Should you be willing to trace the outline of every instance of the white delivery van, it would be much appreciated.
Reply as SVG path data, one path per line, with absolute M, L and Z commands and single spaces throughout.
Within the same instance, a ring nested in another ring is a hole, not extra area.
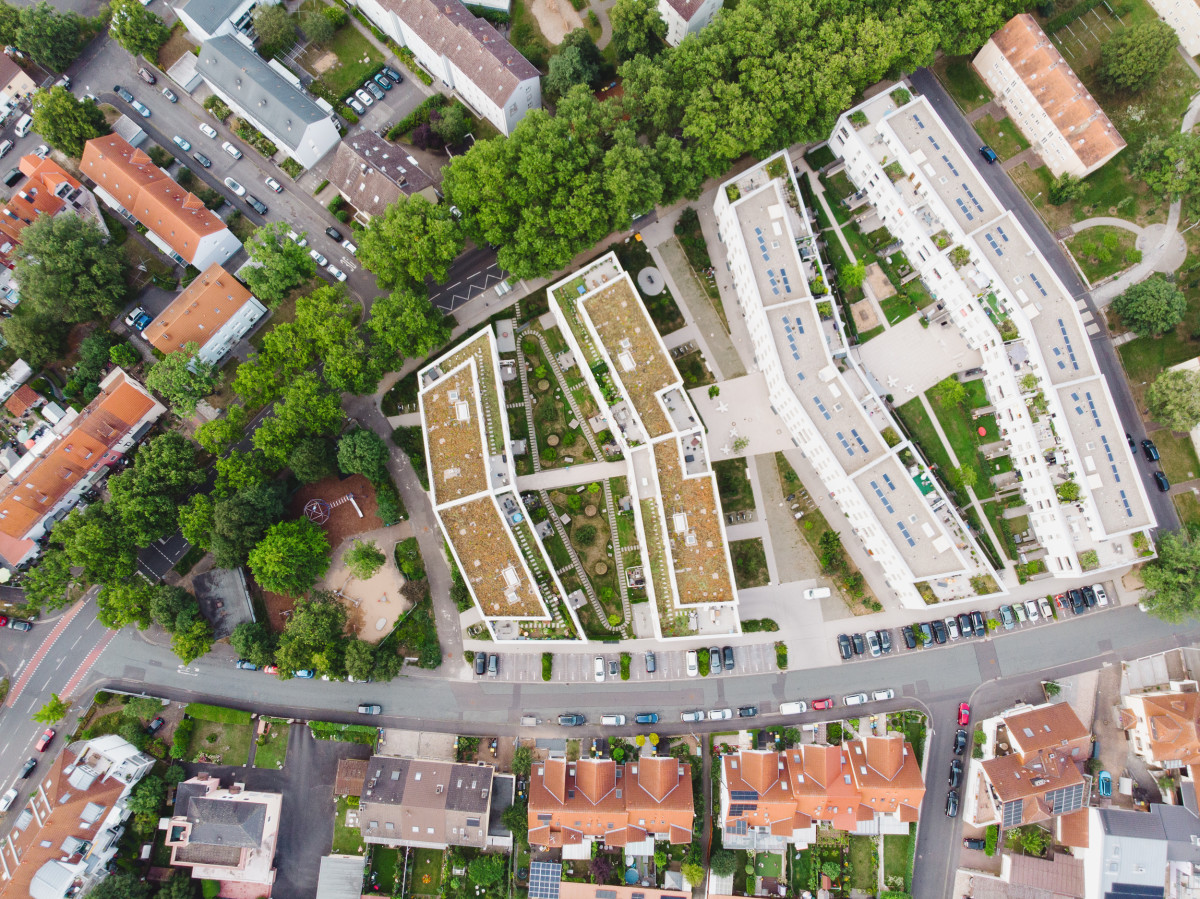
M 18 121 L 15 127 L 15 132 L 18 137 L 24 137 L 29 133 L 32 127 L 32 117 L 28 114 L 24 114 Z
M 601 722 L 603 726 L 621 726 L 625 724 L 625 716 L 617 714 L 602 715 Z

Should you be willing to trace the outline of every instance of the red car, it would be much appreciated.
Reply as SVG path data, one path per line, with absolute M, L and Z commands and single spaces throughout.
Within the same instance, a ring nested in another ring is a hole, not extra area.
M 833 708 L 834 704 L 832 698 L 815 699 L 811 704 L 811 708 L 814 710 L 821 710 Z
M 46 729 L 36 744 L 35 747 L 37 751 L 41 752 L 46 750 L 55 736 L 56 732 L 54 729 Z
M 262 669 L 264 673 L 272 675 L 278 675 L 278 666 L 274 665 L 268 665 Z
M 9 620 L 8 616 L 0 615 L 0 627 L 7 627 Z
M 958 711 L 958 724 L 961 726 L 966 726 L 970 720 L 970 707 L 968 703 L 961 702 Z

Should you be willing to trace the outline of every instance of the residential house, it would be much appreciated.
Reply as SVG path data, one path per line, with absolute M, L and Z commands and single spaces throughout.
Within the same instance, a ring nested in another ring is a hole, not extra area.
M 561 850 L 564 859 L 589 859 L 593 842 L 609 848 L 621 848 L 626 856 L 652 856 L 656 839 L 682 845 L 691 842 L 694 811 L 690 765 L 669 756 L 643 756 L 624 765 L 605 758 L 590 758 L 571 761 L 561 757 L 535 763 L 531 773 L 528 807 L 529 842 L 532 846 Z
M 450 846 L 464 846 L 482 850 L 497 845 L 496 837 L 507 835 L 506 849 L 511 847 L 511 834 L 497 829 L 500 816 L 513 800 L 514 778 L 510 775 L 498 775 L 491 766 L 436 760 L 373 756 L 367 764 L 366 778 L 361 786 L 359 818 L 363 840 L 373 844 L 444 849 Z
M 723 5 L 723 0 L 658 0 L 658 10 L 667 28 L 665 39 L 670 46 L 677 46 L 690 34 L 697 33 L 709 24 Z
M 1086 888 L 1085 895 L 1091 897 L 1171 897 L 1175 899 L 1195 899 L 1197 892 L 1196 872 L 1200 869 L 1200 820 L 1197 816 L 1194 782 L 1189 781 L 1184 784 L 1184 805 L 1154 804 L 1146 811 L 1106 808 L 1089 808 L 1090 844 L 1076 853 L 1082 861 Z
M 817 825 L 826 825 L 849 833 L 864 834 L 908 833 L 910 823 L 917 821 L 925 789 L 919 761 L 901 732 L 871 735 L 837 746 L 808 744 L 794 747 L 783 752 L 745 749 L 722 758 L 720 817 L 723 845 L 730 849 L 784 851 L 789 844 L 801 849 L 815 840 Z
M 1134 752 L 1152 767 L 1162 769 L 1176 769 L 1200 763 L 1200 694 L 1194 681 L 1173 683 L 1169 691 L 1159 691 L 1123 696 L 1120 719 Z
M 1200 54 L 1200 4 L 1195 0 L 1148 0 L 1149 4 L 1159 17 L 1174 29 L 1179 40 L 1189 56 Z
M 80 169 L 94 184 L 96 194 L 111 208 L 128 220 L 138 222 L 147 229 L 147 238 L 179 265 L 189 264 L 202 271 L 215 263 L 223 263 L 241 248 L 241 244 L 219 217 L 205 207 L 200 199 L 180 186 L 152 162 L 147 154 L 114 134 L 86 142 Z
M 89 220 L 108 235 L 108 230 L 99 209 L 95 196 L 53 160 L 30 154 L 20 158 L 19 169 L 27 177 L 25 182 L 0 210 L 0 283 L 0 301 L 14 307 L 19 301 L 19 290 L 14 273 L 21 231 L 42 215 L 73 214 Z
M 190 868 L 193 879 L 218 881 L 234 886 L 226 895 L 268 895 L 276 875 L 274 861 L 279 830 L 282 796 L 278 793 L 247 790 L 241 782 L 224 789 L 216 776 L 201 774 L 177 785 L 173 817 L 160 823 L 167 832 L 165 843 L 171 850 L 171 866 Z M 260 887 L 261 893 L 250 892 L 245 887 Z
M 32 368 L 23 360 L 18 358 L 0 377 L 0 401 L 5 401 L 14 394 L 16 390 L 32 376 Z
M 0 845 L 0 897 L 58 899 L 86 891 L 106 874 L 129 815 L 124 800 L 134 785 L 152 769 L 155 760 L 114 734 L 69 745 L 50 764 L 50 770 L 38 781 L 26 805 L 9 813 L 15 816 L 10 833 Z
M 1001 824 L 1005 830 L 1024 824 L 1041 824 L 1051 828 L 1059 844 L 1078 848 L 1088 846 L 1087 809 L 1092 778 L 1082 772 L 1091 751 L 1091 735 L 1069 704 L 1062 702 L 1032 706 L 1019 706 L 981 723 L 987 739 L 982 762 L 972 764 L 965 782 L 966 798 L 964 816 L 974 826 Z
M 145 328 L 142 336 L 154 347 L 165 354 L 181 350 L 190 343 L 198 344 L 200 361 L 214 365 L 218 364 L 228 351 L 266 315 L 267 309 L 240 281 L 215 262 L 181 292 L 176 299 Z
M 243 34 L 249 37 L 253 35 L 252 13 L 258 4 L 258 0 L 178 0 L 172 7 L 191 36 L 199 42 L 207 41 L 219 35 Z
M 401 198 L 419 194 L 435 204 L 439 199 L 433 180 L 418 166 L 417 161 L 400 146 L 384 139 L 371 130 L 359 130 L 339 144 L 326 176 L 330 183 L 355 210 L 355 218 L 365 225 L 375 216 L 381 215 Z
M 474 113 L 490 122 L 504 134 L 509 135 L 528 111 L 541 106 L 540 72 L 488 23 L 472 15 L 459 0 L 356 0 L 356 4 L 374 24 L 400 45 L 411 50 L 419 64 L 459 98 Z
M 963 899 L 1086 899 L 1084 865 L 1082 860 L 1065 853 L 1056 853 L 1045 859 L 1005 851 L 1000 857 L 1000 872 L 998 876 L 971 868 L 969 878 L 969 892 L 963 894 Z
M 98 482 L 137 442 L 166 408 L 120 368 L 115 368 L 100 382 L 100 393 L 81 413 L 71 408 L 55 424 L 37 427 L 26 443 L 25 452 L 0 479 L 0 555 L 10 565 L 16 565 L 35 554 L 35 540 L 70 511 L 85 491 Z
M 1056 47 L 1030 14 L 1024 13 L 1016 16 L 990 38 L 973 60 L 973 65 L 1017 128 L 1027 139 L 1054 176 L 1068 174 L 1081 178 L 1097 170 L 1126 146 L 1126 142 Z
M 46 399 L 27 385 L 22 384 L 4 404 L 5 409 L 15 418 L 21 418 L 33 409 L 46 403 Z
M 339 143 L 340 135 L 328 103 L 324 108 L 305 92 L 299 81 L 278 64 L 269 64 L 236 36 L 226 34 L 214 37 L 201 45 L 196 70 L 218 97 L 289 156 L 306 168 L 311 168 Z
M 15 106 L 18 102 L 31 96 L 37 88 L 37 84 L 34 80 L 13 58 L 6 54 L 0 54 L 0 103 Z

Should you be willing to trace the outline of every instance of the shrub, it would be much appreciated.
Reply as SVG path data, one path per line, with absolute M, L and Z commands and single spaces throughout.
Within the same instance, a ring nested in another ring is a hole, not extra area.
M 231 115 L 231 110 L 219 97 L 214 94 L 210 94 L 203 103 L 203 107 L 221 122 L 225 122 L 227 118 Z
M 742 629 L 744 633 L 761 632 L 775 632 L 779 630 L 779 626 L 776 621 L 770 618 L 761 618 L 759 619 L 747 619 L 742 621 Z
M 788 667 L 788 651 L 786 643 L 782 641 L 776 641 L 775 648 L 777 667 L 781 670 L 786 670 Z
M 378 734 L 374 727 L 366 725 L 356 725 L 336 724 L 331 722 L 309 721 L 309 727 L 315 739 L 357 743 L 374 747 Z
M 251 712 L 200 703 L 189 703 L 185 708 L 185 713 L 195 719 L 224 724 L 250 724 L 252 719 Z
M 428 98 L 408 115 L 394 124 L 387 133 L 386 137 L 390 140 L 396 140 L 401 136 L 410 132 L 419 125 L 429 123 L 431 114 L 435 110 L 443 108 L 449 101 L 444 95 L 437 93 Z
M 553 655 L 551 652 L 544 652 L 542 655 L 542 679 L 547 682 L 552 679 Z
M 195 721 L 190 718 L 185 718 L 176 728 L 173 734 L 171 746 L 168 753 L 172 759 L 185 759 L 190 741 L 195 728 Z
M 630 679 L 631 663 L 631 654 L 623 651 L 620 655 L 620 677 L 622 681 L 626 681 Z
M 995 855 L 999 832 L 999 826 L 994 824 L 987 827 L 985 833 L 985 845 L 984 852 L 989 858 Z

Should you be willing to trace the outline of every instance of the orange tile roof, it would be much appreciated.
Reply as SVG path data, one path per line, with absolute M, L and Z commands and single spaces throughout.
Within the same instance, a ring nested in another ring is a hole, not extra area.
M 1072 812 L 1058 816 L 1056 820 L 1056 843 L 1074 848 L 1088 848 L 1090 838 L 1089 811 L 1086 807 Z
M 101 466 L 113 464 L 122 454 L 110 451 L 155 405 L 156 401 L 140 386 L 122 373 L 79 415 L 71 429 L 60 437 L 47 455 L 36 461 L 15 480 L 7 476 L 0 482 L 0 530 L 13 537 L 22 538 L 84 477 Z
M 186 260 L 192 261 L 203 237 L 226 230 L 225 223 L 205 207 L 198 197 L 184 189 L 157 167 L 143 151 L 134 148 L 116 134 L 87 141 L 81 163 L 81 171 L 113 197 L 127 210 Z
M 1010 741 L 1018 752 L 1027 753 L 1054 747 L 1065 747 L 1083 740 L 1090 742 L 1090 733 L 1068 703 L 1060 702 L 1035 707 L 1025 711 L 1007 715 L 1003 719 L 1008 731 Z
M 1024 13 L 1014 17 L 991 38 L 1063 136 L 1084 165 L 1088 167 L 1125 147 L 1125 141 L 1055 46 L 1030 14 Z
M 14 416 L 21 416 L 38 404 L 43 398 L 35 391 L 26 384 L 22 384 L 5 403 L 5 408 Z
M 1144 718 L 1149 741 L 1147 752 L 1150 759 L 1154 761 L 1176 760 L 1185 765 L 1200 762 L 1200 693 L 1170 693 L 1155 695 L 1135 696 L 1129 698 L 1142 706 L 1139 714 L 1136 708 L 1131 712 L 1136 718 L 1124 726 L 1128 728 L 1134 726 L 1138 718 Z
M 202 347 L 252 296 L 251 292 L 219 264 L 214 263 L 188 286 L 143 332 L 144 338 L 163 353 L 169 353 L 182 349 L 191 341 Z
M 27 181 L 22 187 L 0 210 L 0 263 L 11 268 L 15 262 L 15 252 L 20 243 L 19 237 L 23 229 L 41 215 L 54 215 L 66 208 L 66 202 L 54 193 L 63 182 L 73 189 L 81 187 L 80 183 L 49 158 L 43 160 L 32 154 L 21 158 L 19 165 L 21 172 L 26 175 Z

